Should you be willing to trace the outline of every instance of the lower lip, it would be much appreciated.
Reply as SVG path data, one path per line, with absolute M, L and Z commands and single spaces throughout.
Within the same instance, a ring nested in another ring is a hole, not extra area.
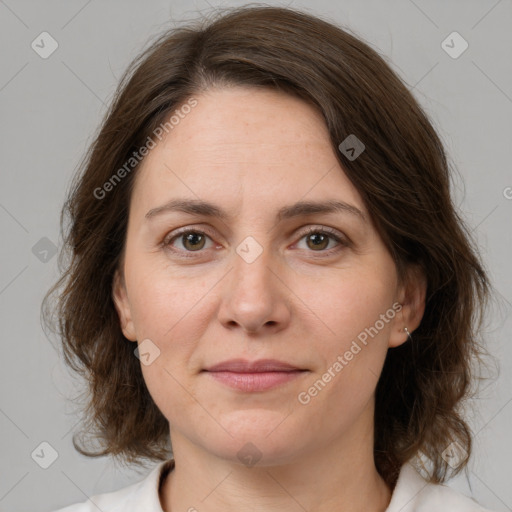
M 286 383 L 296 378 L 306 372 L 300 370 L 293 371 L 271 372 L 241 373 L 224 371 L 212 372 L 207 372 L 216 380 L 232 388 L 247 392 L 265 391 Z

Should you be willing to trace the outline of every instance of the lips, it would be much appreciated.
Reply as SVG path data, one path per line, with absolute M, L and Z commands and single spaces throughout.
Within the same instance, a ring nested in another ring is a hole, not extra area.
M 281 372 L 301 370 L 301 369 L 288 363 L 271 359 L 264 359 L 251 362 L 243 359 L 235 359 L 222 362 L 207 368 L 206 371 L 213 372 L 222 372 L 251 373 L 274 372 Z
M 308 372 L 293 365 L 282 361 L 267 359 L 250 362 L 242 359 L 236 359 L 225 361 L 209 367 L 203 371 L 217 382 L 236 390 L 244 392 L 260 392 L 269 390 L 283 385 Z

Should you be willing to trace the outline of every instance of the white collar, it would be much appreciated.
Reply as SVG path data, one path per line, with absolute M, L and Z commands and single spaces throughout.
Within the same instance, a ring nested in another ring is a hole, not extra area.
M 389 505 L 385 512 L 432 512 L 432 510 L 439 512 L 491 512 L 486 509 L 482 508 L 477 502 L 452 488 L 444 484 L 438 484 L 428 483 L 418 472 L 412 464 L 406 463 L 402 467 Z
M 428 483 L 416 470 L 412 464 L 406 463 L 402 467 L 389 504 L 386 512 L 437 512 L 490 512 L 480 506 L 473 500 L 445 485 Z M 147 512 L 163 512 L 160 502 L 159 489 L 162 478 L 174 467 L 174 460 L 170 459 L 159 464 L 153 468 L 146 478 L 139 482 L 114 492 L 94 496 L 90 499 L 102 512 L 139 512 L 143 510 Z M 66 509 L 66 512 L 85 512 L 85 508 L 75 504 L 74 508 Z

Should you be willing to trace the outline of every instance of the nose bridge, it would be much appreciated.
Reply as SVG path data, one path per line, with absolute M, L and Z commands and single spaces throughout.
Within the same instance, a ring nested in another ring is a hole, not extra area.
M 259 242 L 252 236 L 248 236 L 236 246 L 232 256 L 232 271 L 225 285 L 225 291 L 218 318 L 226 325 L 237 324 L 245 330 L 250 331 L 255 331 L 265 325 L 284 325 L 289 317 L 289 313 L 284 292 L 275 275 L 274 264 L 275 257 L 267 245 Z
M 234 270 L 232 278 L 232 285 L 236 290 L 239 299 L 263 298 L 264 295 L 268 301 L 272 293 L 272 276 L 275 276 L 271 270 L 273 256 L 267 244 L 265 247 L 252 236 L 248 236 L 237 245 L 233 259 Z

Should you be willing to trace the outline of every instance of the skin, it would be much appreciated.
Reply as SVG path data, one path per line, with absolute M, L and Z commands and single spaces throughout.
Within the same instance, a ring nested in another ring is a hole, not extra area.
M 138 172 L 131 201 L 124 259 L 114 281 L 113 296 L 125 337 L 134 342 L 150 339 L 161 353 L 150 365 L 141 365 L 144 379 L 155 402 L 168 421 L 176 466 L 166 479 L 160 497 L 164 511 L 233 511 L 237 510 L 270 511 L 385 511 L 392 493 L 378 473 L 373 458 L 374 391 L 388 350 L 407 341 L 405 326 L 412 332 L 419 324 L 424 311 L 426 283 L 420 272 L 411 271 L 406 283 L 399 282 L 395 264 L 370 219 L 360 195 L 343 172 L 330 143 L 327 128 L 321 116 L 305 102 L 279 92 L 236 87 L 210 90 L 196 97 L 199 104 L 148 154 Z M 229 388 L 201 370 L 208 366 L 233 358 L 282 360 L 308 370 L 283 386 L 251 394 Z M 398 301 L 403 307 L 306 406 L 296 398 L 314 384 L 351 345 L 352 341 Z M 276 211 L 300 200 L 321 201 L 339 199 L 360 209 L 367 221 L 346 212 L 313 214 L 277 222 Z M 225 220 L 180 212 L 166 212 L 146 220 L 146 212 L 176 198 L 199 199 L 215 203 L 230 214 Z M 303 231 L 307 227 L 334 229 L 344 244 L 329 237 L 317 247 Z M 250 264 L 235 250 L 250 235 L 264 251 Z M 250 468 L 236 454 L 250 441 L 262 458 Z M 182 226 L 206 232 L 206 239 L 196 238 L 189 245 L 183 236 L 172 237 Z M 171 240 L 167 249 L 161 242 Z

